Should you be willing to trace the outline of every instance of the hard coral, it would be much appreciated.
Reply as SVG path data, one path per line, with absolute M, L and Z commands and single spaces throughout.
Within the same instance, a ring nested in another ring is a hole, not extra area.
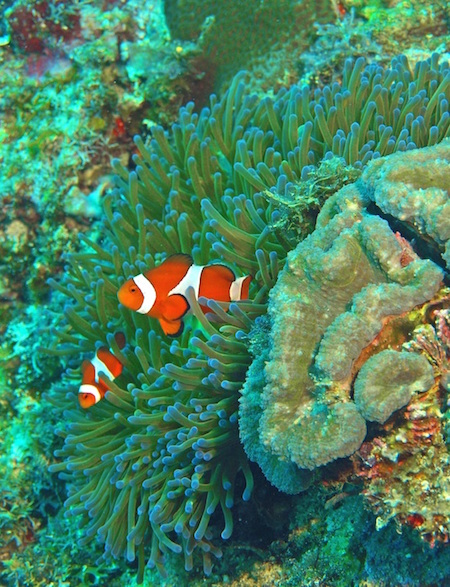
M 182 110 L 170 133 L 155 125 L 148 147 L 137 137 L 136 171 L 130 172 L 116 161 L 117 191 L 104 199 L 105 239 L 101 244 L 86 241 L 91 250 L 70 256 L 67 279 L 58 286 L 72 301 L 66 308 L 67 328 L 60 332 L 68 353 L 92 352 L 100 345 L 109 345 L 124 366 L 123 374 L 111 384 L 105 399 L 87 412 L 80 412 L 74 393 L 64 398 L 67 387 L 75 389 L 81 378 L 78 368 L 68 376 L 55 403 L 66 409 L 59 434 L 66 440 L 57 455 L 64 460 L 52 466 L 69 483 L 67 506 L 72 514 L 82 514 L 86 529 L 82 545 L 98 537 L 106 544 L 106 553 L 138 560 L 140 577 L 145 559 L 162 571 L 166 552 L 184 553 L 186 569 L 192 568 L 194 550 L 201 550 L 206 572 L 211 571 L 211 554 L 220 555 L 210 520 L 216 510 L 223 512 L 222 538 L 230 537 L 235 486 L 243 490 L 244 500 L 250 497 L 252 481 L 248 460 L 239 441 L 237 422 L 238 398 L 250 360 L 246 339 L 257 318 L 267 310 L 267 296 L 277 277 L 279 264 L 297 239 L 273 228 L 280 216 L 274 200 L 260 194 L 269 189 L 285 195 L 325 156 L 339 155 L 351 165 L 363 165 L 374 156 L 438 141 L 449 131 L 442 90 L 446 68 L 434 57 L 411 72 L 405 59 L 395 60 L 393 69 L 386 72 L 376 67 L 365 68 L 362 61 L 346 65 L 343 84 L 313 92 L 307 88 L 282 91 L 275 100 L 245 96 L 243 74 L 236 77 L 222 100 L 212 95 L 209 107 L 196 114 L 192 103 Z M 176 252 L 190 253 L 197 265 L 219 260 L 231 264 L 238 275 L 250 272 L 255 276 L 250 302 L 232 303 L 227 313 L 219 303 L 208 302 L 210 313 L 205 317 L 194 299 L 190 299 L 194 317 L 187 319 L 182 337 L 171 343 L 153 320 L 118 306 L 116 294 L 124 280 L 156 265 L 168 255 Z M 417 280 L 424 290 L 409 303 L 433 290 L 441 274 L 432 264 L 417 260 Z M 415 144 L 410 137 L 411 123 L 426 112 L 427 132 L 420 134 Z M 121 351 L 113 334 L 123 330 L 128 345 Z M 422 284 L 423 275 L 430 276 L 430 284 Z M 403 273 L 412 278 L 408 267 Z

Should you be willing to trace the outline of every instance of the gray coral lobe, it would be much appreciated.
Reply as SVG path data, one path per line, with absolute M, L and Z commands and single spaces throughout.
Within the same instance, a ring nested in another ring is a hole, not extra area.
M 430 363 L 423 355 L 402 351 L 402 352 L 386 349 L 368 359 L 359 371 L 354 384 L 354 400 L 360 413 L 366 420 L 384 423 L 391 415 L 395 411 L 405 406 L 410 400 L 414 392 L 423 392 L 431 388 L 434 383 L 433 369 Z M 390 374 L 387 378 L 386 373 Z

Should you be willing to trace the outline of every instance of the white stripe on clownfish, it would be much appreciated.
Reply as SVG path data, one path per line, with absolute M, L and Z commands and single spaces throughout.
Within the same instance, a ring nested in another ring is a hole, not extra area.
M 88 394 L 92 395 L 95 399 L 95 403 L 98 403 L 102 398 L 102 397 L 98 389 L 94 385 L 88 384 L 82 384 L 79 388 L 79 394 Z
M 179 294 L 185 296 L 188 287 L 192 287 L 194 291 L 195 297 L 198 299 L 201 277 L 203 270 L 205 266 L 201 266 L 192 264 L 189 268 L 184 276 L 178 284 L 173 288 L 169 291 L 168 296 L 173 295 Z
M 142 314 L 146 314 L 150 311 L 154 304 L 156 299 L 156 291 L 153 285 L 142 273 L 132 278 L 134 282 L 141 292 L 143 297 L 143 301 L 141 307 L 136 311 Z
M 99 376 L 100 372 L 106 375 L 110 380 L 114 380 L 115 378 L 114 376 L 106 365 L 98 356 L 98 352 L 97 351 L 92 359 L 91 358 L 91 363 L 94 368 L 95 376 L 95 382 L 98 383 L 99 381 Z M 108 350 L 113 354 L 111 349 Z
M 231 284 L 229 289 L 230 301 L 238 301 L 241 299 L 242 287 L 244 282 L 247 278 L 247 276 L 243 276 L 234 280 Z

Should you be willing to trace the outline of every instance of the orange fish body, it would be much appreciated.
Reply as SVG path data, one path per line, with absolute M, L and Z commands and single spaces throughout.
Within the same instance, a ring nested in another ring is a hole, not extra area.
M 103 346 L 98 349 L 93 358 L 89 361 L 84 361 L 81 368 L 82 372 L 82 382 L 79 389 L 78 396 L 81 407 L 86 409 L 99 402 L 105 395 L 109 388 L 106 382 L 100 379 L 99 375 L 102 373 L 112 380 L 116 379 L 123 371 L 123 365 L 110 349 Z M 119 348 L 125 347 L 125 339 L 123 333 L 117 333 L 115 336 Z
M 157 319 L 166 335 L 177 336 L 182 333 L 183 325 L 182 318 L 190 309 L 186 297 L 186 292 L 189 286 L 193 288 L 196 298 L 203 297 L 226 302 L 247 299 L 251 276 L 247 276 L 236 279 L 234 274 L 228 267 L 221 265 L 198 266 L 193 264 L 192 258 L 188 255 L 178 254 L 170 257 L 157 267 L 130 279 L 122 285 L 118 292 L 118 299 L 124 306 L 130 309 Z M 202 307 L 203 312 L 208 308 Z

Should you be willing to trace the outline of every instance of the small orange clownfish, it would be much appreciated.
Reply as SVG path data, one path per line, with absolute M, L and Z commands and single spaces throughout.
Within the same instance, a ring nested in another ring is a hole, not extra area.
M 102 373 L 112 380 L 116 379 L 123 371 L 123 365 L 110 349 L 104 346 L 98 349 L 94 355 L 93 359 L 84 361 L 81 366 L 82 374 L 82 382 L 79 389 L 78 397 L 81 407 L 86 409 L 94 405 L 104 398 L 105 394 L 109 389 L 107 383 L 100 379 L 99 375 Z M 125 338 L 124 334 L 120 332 L 115 334 L 115 340 L 121 350 L 125 345 Z
M 226 302 L 248 299 L 249 285 L 252 278 L 248 275 L 236 279 L 233 271 L 224 265 L 216 264 L 205 266 L 195 265 L 189 254 L 175 254 L 167 259 L 157 267 L 131 278 L 122 285 L 118 292 L 118 300 L 127 308 L 158 319 L 163 330 L 166 335 L 176 336 L 180 335 L 183 329 L 182 317 L 191 309 L 185 296 L 188 286 L 193 288 L 196 298 L 203 297 Z M 208 308 L 202 307 L 203 312 Z

